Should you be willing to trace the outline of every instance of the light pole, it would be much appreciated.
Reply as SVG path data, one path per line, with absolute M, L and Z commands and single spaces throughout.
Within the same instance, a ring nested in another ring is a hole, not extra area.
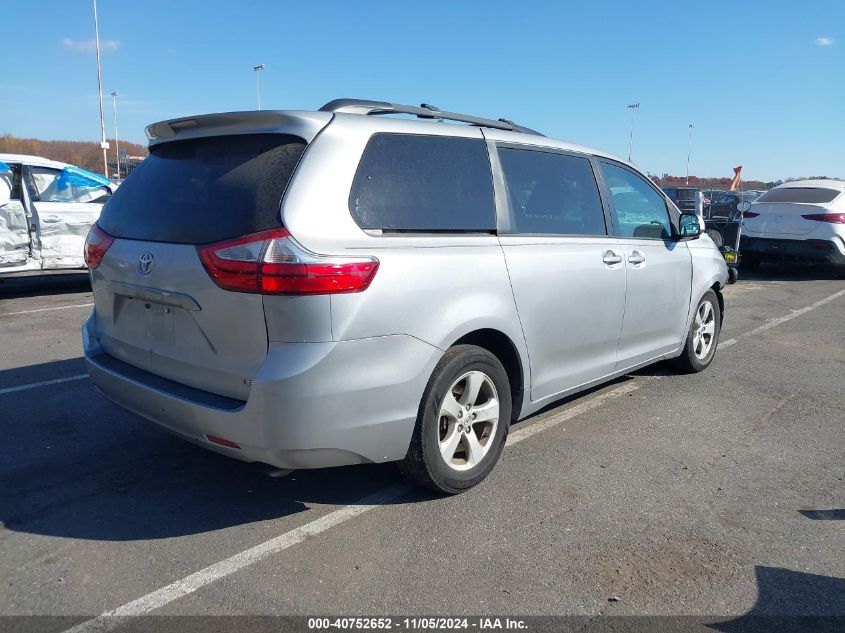
M 265 68 L 264 64 L 257 64 L 252 67 L 256 74 L 257 90 L 257 108 L 260 112 L 261 108 L 261 96 L 260 79 L 260 75 L 261 71 Z
M 638 101 L 637 103 L 631 103 L 626 106 L 631 112 L 631 120 L 629 142 L 628 162 L 630 163 L 632 160 L 632 150 L 634 130 L 634 116 L 635 110 L 639 108 L 640 105 Z
M 691 154 L 691 147 L 692 131 L 694 126 L 691 122 L 688 126 L 689 133 L 688 148 L 687 168 L 686 173 L 686 185 L 689 185 L 690 162 Z
M 114 123 L 114 136 L 116 147 L 116 159 L 117 177 L 119 181 L 121 178 L 120 161 L 119 146 L 118 133 L 117 118 L 116 99 L 117 95 L 116 91 L 112 91 L 111 96 L 113 101 Z
M 101 146 L 103 153 L 104 176 L 108 179 L 107 150 L 109 146 L 106 140 L 106 136 L 104 118 L 103 93 L 102 87 L 100 57 L 99 32 L 97 13 L 97 5 L 96 0 L 93 0 L 93 10 L 95 29 L 95 43 L 97 67 L 98 85 L 99 103 L 101 130 Z

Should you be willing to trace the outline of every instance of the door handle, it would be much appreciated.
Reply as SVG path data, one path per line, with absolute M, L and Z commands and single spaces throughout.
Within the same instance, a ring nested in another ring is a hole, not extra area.
M 646 260 L 645 256 L 639 251 L 635 250 L 631 252 L 628 258 L 628 262 L 632 264 L 637 265 L 643 264 Z
M 617 253 L 611 250 L 608 250 L 603 253 L 603 262 L 608 265 L 612 265 L 621 263 L 623 261 L 623 257 Z

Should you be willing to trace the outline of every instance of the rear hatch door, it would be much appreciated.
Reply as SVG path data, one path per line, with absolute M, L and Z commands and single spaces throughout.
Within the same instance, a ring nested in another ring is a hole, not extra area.
M 750 211 L 759 214 L 759 216 L 745 219 L 744 226 L 753 231 L 763 234 L 782 235 L 806 235 L 820 226 L 817 220 L 808 219 L 802 216 L 829 213 L 829 204 L 842 194 L 838 190 L 822 187 L 778 187 L 763 194 L 751 207 Z
M 153 146 L 151 154 L 122 185 L 107 204 L 98 223 L 105 232 L 116 238 L 98 267 L 92 271 L 97 331 L 103 350 L 129 364 L 189 386 L 246 401 L 250 383 L 266 355 L 268 342 L 262 295 L 224 290 L 216 285 L 205 270 L 197 252 L 197 245 L 213 243 L 281 226 L 280 203 L 286 187 L 306 145 L 302 138 L 281 134 L 238 134 L 173 141 Z
M 801 235 L 809 233 L 817 227 L 819 222 L 801 217 L 805 215 L 825 213 L 824 207 L 814 205 L 779 203 L 757 203 L 750 209 L 760 216 L 744 220 L 752 230 L 763 233 L 780 235 L 784 234 Z

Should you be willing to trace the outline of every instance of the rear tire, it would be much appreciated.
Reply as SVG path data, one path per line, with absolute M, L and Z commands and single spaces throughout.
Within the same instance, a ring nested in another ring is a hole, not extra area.
M 728 267 L 728 277 L 727 284 L 735 284 L 738 279 L 738 270 L 733 267 Z
M 487 350 L 473 345 L 458 345 L 448 350 L 437 364 L 422 397 L 412 438 L 406 457 L 398 465 L 401 472 L 418 484 L 443 493 L 456 494 L 475 486 L 489 474 L 498 460 L 505 443 L 511 418 L 512 402 L 510 385 L 506 371 L 499 360 Z
M 672 360 L 672 364 L 681 371 L 687 373 L 694 373 L 702 371 L 708 367 L 714 356 L 718 346 L 721 324 L 721 314 L 717 297 L 713 290 L 708 290 L 701 299 L 697 305 L 684 348 L 680 356 Z

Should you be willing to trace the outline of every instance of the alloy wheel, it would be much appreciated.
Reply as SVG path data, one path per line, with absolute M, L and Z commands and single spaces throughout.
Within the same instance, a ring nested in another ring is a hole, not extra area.
M 715 311 L 712 304 L 708 301 L 704 301 L 699 307 L 696 313 L 693 328 L 693 350 L 696 356 L 700 360 L 704 360 L 710 352 L 715 338 Z
M 470 371 L 459 377 L 448 390 L 441 404 L 438 419 L 438 438 L 441 457 L 450 468 L 460 471 L 471 469 L 482 461 L 492 445 L 499 421 L 499 403 L 497 391 L 493 382 L 488 375 L 480 371 Z

